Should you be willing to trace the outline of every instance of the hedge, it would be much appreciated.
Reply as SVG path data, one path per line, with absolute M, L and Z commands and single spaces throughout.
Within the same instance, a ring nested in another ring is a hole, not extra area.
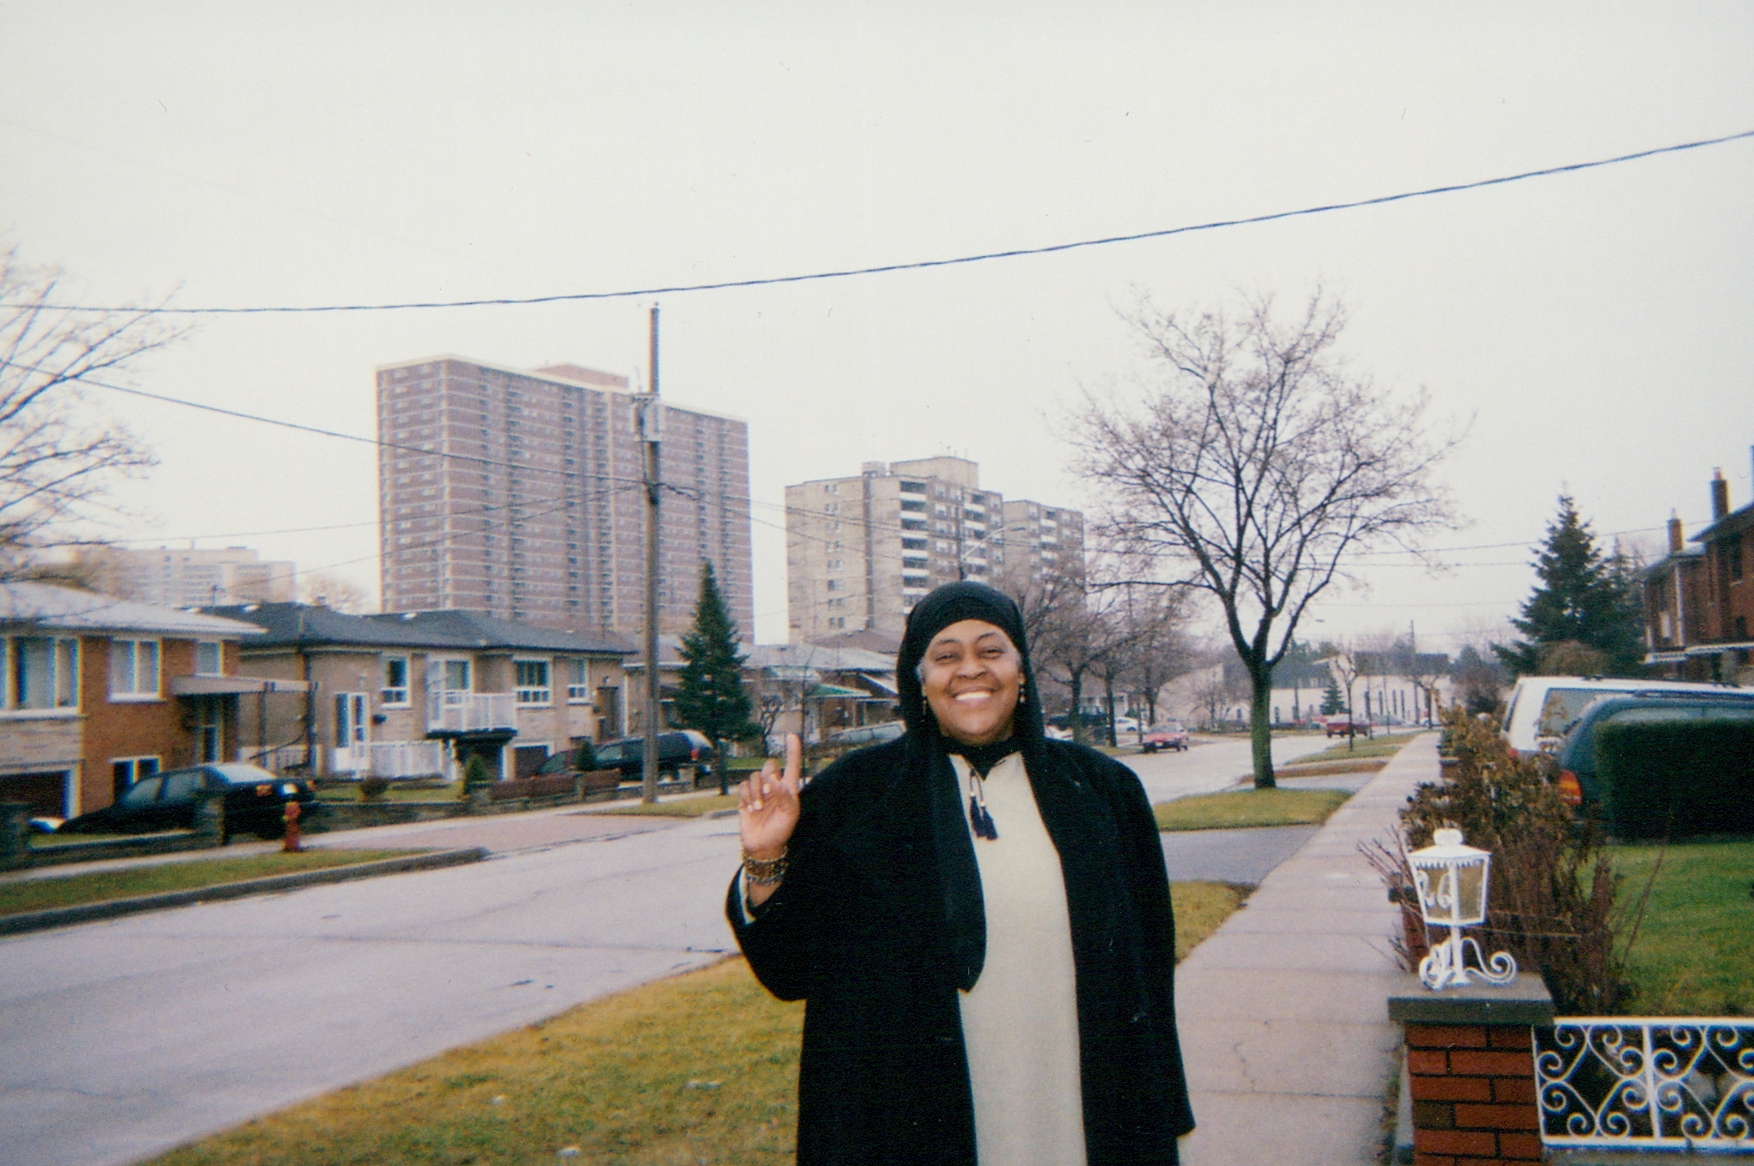
M 1709 719 L 1609 725 L 1598 731 L 1596 757 L 1604 810 L 1611 833 L 1623 839 L 1754 833 L 1754 720 Z

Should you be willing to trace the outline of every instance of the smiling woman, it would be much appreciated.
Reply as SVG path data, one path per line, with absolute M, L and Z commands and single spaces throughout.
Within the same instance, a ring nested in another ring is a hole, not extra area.
M 979 583 L 942 586 L 914 607 L 896 666 L 906 736 L 846 755 L 802 790 L 797 739 L 789 740 L 785 771 L 772 762 L 739 791 L 745 866 L 730 888 L 727 911 L 753 972 L 776 997 L 807 1001 L 799 1079 L 798 1160 L 801 1164 L 906 1162 L 1040 1164 L 1175 1163 L 1178 1137 L 1192 1128 L 1173 1012 L 1174 926 L 1159 836 L 1138 780 L 1128 769 L 1091 749 L 1046 739 L 1020 614 L 1011 599 Z

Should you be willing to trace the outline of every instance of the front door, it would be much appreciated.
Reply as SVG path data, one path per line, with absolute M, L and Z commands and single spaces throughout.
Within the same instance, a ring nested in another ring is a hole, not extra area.
M 336 769 L 358 772 L 369 768 L 370 714 L 368 693 L 336 693 L 335 700 L 336 726 Z

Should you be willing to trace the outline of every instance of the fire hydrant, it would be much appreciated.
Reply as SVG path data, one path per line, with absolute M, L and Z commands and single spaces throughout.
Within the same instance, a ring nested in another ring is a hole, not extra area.
M 301 808 L 297 801 L 289 801 L 285 804 L 284 815 L 285 829 L 283 847 L 283 852 L 297 853 L 302 851 L 299 827 Z

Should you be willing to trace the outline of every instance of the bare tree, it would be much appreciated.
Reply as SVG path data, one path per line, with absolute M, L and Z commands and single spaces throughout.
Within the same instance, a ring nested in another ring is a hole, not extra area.
M 86 410 L 80 383 L 101 376 L 121 376 L 136 359 L 183 336 L 187 330 L 148 310 L 90 311 L 60 305 L 60 271 L 21 264 L 14 248 L 0 257 L 0 579 L 30 572 L 45 551 L 94 542 L 94 521 L 119 514 L 108 495 L 116 480 L 137 475 L 154 462 L 128 430 L 95 417 Z
M 1384 542 L 1407 549 L 1426 528 L 1450 523 L 1450 510 L 1432 471 L 1454 441 L 1431 446 L 1422 435 L 1423 400 L 1396 405 L 1365 381 L 1348 375 L 1334 351 L 1346 321 L 1343 309 L 1318 291 L 1289 325 L 1276 318 L 1270 297 L 1256 297 L 1236 321 L 1220 313 L 1163 313 L 1145 299 L 1129 320 L 1163 375 L 1135 407 L 1087 396 L 1072 439 L 1078 448 L 1077 469 L 1106 495 L 1103 525 L 1130 553 L 1156 557 L 1165 583 L 1208 591 L 1219 601 L 1232 643 L 1248 670 L 1255 786 L 1274 786 L 1270 748 L 1272 675 L 1308 606 L 1337 578 L 1348 555 Z
M 1353 687 L 1359 675 L 1359 653 L 1349 645 L 1342 643 L 1334 646 L 1334 652 L 1328 659 L 1331 670 L 1339 680 L 1345 695 L 1345 707 L 1349 724 L 1348 733 L 1348 749 L 1355 748 L 1356 722 L 1353 706 Z
M 309 604 L 348 614 L 362 614 L 367 612 L 372 604 L 365 589 L 352 581 L 338 575 L 320 572 L 310 572 L 303 576 L 300 586 L 303 601 Z

